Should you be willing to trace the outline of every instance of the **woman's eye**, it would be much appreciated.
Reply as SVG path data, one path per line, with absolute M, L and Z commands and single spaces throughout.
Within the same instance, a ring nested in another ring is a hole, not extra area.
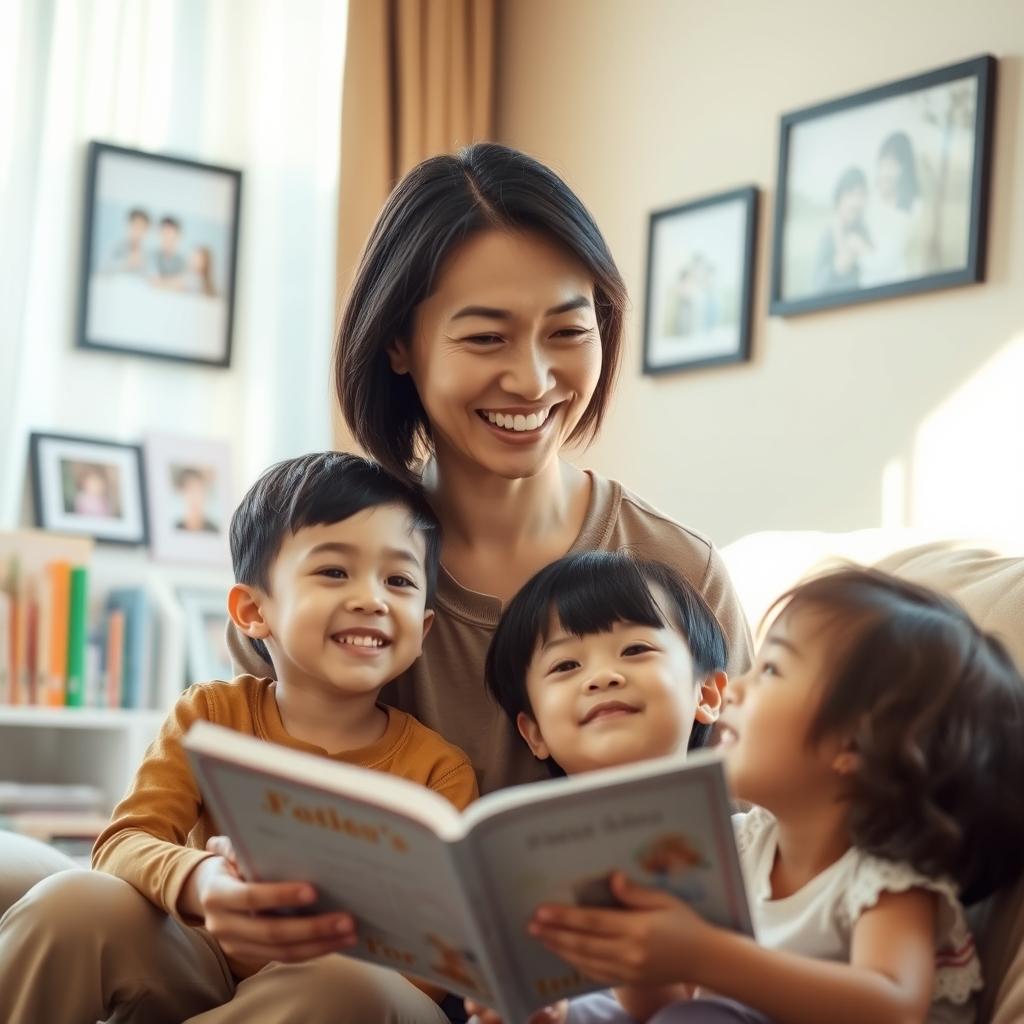
M 778 670 L 775 664 L 771 662 L 765 662 L 761 668 L 761 675 L 779 676 Z
M 386 582 L 388 586 L 400 588 L 416 588 L 415 582 L 407 577 L 400 575 L 392 575 L 387 578 Z
M 635 643 L 626 647 L 622 652 L 623 656 L 634 656 L 652 651 L 652 649 L 649 645 L 641 643 Z
M 347 578 L 347 574 L 344 569 L 331 567 L 319 570 L 318 574 L 331 579 L 342 579 Z
M 568 659 L 559 662 L 554 665 L 551 670 L 551 674 L 560 673 L 571 671 L 580 665 L 577 661 Z
M 564 328 L 556 331 L 554 336 L 570 340 L 579 339 L 590 334 L 590 329 L 574 327 L 575 328 Z
M 479 344 L 485 346 L 490 346 L 499 343 L 503 340 L 500 336 L 493 334 L 480 334 L 472 336 L 464 339 L 475 344 Z

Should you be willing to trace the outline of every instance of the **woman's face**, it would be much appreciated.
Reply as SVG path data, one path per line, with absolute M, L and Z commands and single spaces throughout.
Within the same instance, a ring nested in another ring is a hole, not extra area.
M 435 290 L 415 311 L 410 339 L 396 342 L 389 353 L 394 372 L 411 374 L 427 415 L 439 458 L 454 457 L 509 480 L 535 475 L 555 457 L 587 409 L 601 374 L 602 352 L 594 305 L 594 282 L 584 267 L 565 251 L 536 234 L 495 229 L 476 234 L 451 254 L 441 268 Z

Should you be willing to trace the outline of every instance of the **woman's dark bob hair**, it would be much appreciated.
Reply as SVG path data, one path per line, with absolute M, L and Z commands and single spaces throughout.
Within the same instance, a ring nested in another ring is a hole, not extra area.
M 408 338 L 414 309 L 433 292 L 439 267 L 452 250 L 475 233 L 492 228 L 537 231 L 569 252 L 593 275 L 595 311 L 602 347 L 602 369 L 596 390 L 570 440 L 590 440 L 599 428 L 618 367 L 626 296 L 624 283 L 598 227 L 580 200 L 553 171 L 521 152 L 493 143 L 478 143 L 453 155 L 436 156 L 420 163 L 399 182 L 384 205 L 366 244 L 340 323 L 334 358 L 335 381 L 342 412 L 357 441 L 394 474 L 410 479 L 420 456 L 431 451 L 430 426 L 410 376 L 393 373 L 386 350 L 395 340 Z

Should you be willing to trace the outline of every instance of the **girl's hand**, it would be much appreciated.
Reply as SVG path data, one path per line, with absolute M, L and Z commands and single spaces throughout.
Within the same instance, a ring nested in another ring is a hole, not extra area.
M 558 1003 L 535 1012 L 528 1020 L 526 1024 L 563 1024 L 566 1019 L 568 1010 L 568 1001 L 563 1000 Z M 502 1020 L 496 1012 L 481 1005 L 469 999 L 465 999 L 465 1012 L 476 1017 L 476 1024 L 503 1024 Z
M 704 940 L 714 928 L 705 922 L 684 903 L 670 894 L 636 885 L 619 872 L 612 879 L 612 891 L 626 909 L 593 909 L 571 906 L 541 906 L 535 914 L 528 930 L 554 953 L 580 970 L 584 975 L 609 985 L 657 986 L 695 979 L 695 970 Z
M 356 941 L 355 923 L 350 915 L 336 912 L 311 916 L 276 916 L 267 911 L 303 908 L 316 900 L 315 890 L 305 883 L 248 883 L 241 878 L 230 842 L 224 837 L 215 837 L 208 842 L 208 849 L 219 854 L 201 862 L 188 877 L 178 902 L 179 911 L 184 915 L 198 918 L 216 940 L 225 954 L 236 959 L 263 964 L 273 961 L 298 962 L 350 948 Z

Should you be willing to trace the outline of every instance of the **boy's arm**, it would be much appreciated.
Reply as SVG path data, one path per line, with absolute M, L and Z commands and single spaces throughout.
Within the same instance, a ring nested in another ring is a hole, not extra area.
M 180 741 L 193 722 L 211 717 L 202 686 L 192 686 L 181 696 L 163 724 L 157 738 L 147 751 L 128 792 L 115 809 L 110 823 L 97 840 L 92 853 L 92 866 L 126 880 L 152 902 L 180 920 L 176 905 L 185 881 L 199 863 L 214 855 L 203 850 L 186 847 L 188 836 L 199 821 L 202 810 L 202 801 Z

